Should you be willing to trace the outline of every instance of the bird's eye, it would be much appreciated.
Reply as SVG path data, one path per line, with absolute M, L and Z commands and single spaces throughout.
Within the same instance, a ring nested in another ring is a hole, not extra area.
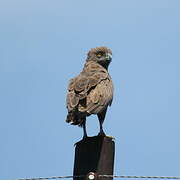
M 98 59 L 99 58 L 103 56 L 103 53 L 102 52 L 98 52 L 97 55 Z

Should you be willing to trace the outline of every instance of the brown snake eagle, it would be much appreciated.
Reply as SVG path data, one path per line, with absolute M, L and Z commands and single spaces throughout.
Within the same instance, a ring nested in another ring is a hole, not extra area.
M 93 48 L 88 52 L 86 62 L 82 71 L 79 75 L 70 80 L 68 88 L 67 98 L 66 100 L 68 112 L 66 122 L 83 127 L 83 134 L 84 132 L 83 138 L 87 138 L 86 125 L 86 117 L 92 114 L 97 114 L 99 120 L 100 128 L 99 136 L 105 136 L 102 125 L 106 115 L 107 107 L 111 105 L 113 97 L 113 84 L 110 76 L 108 72 L 108 67 L 112 59 L 112 53 L 110 49 L 106 47 L 96 47 L 98 48 Z

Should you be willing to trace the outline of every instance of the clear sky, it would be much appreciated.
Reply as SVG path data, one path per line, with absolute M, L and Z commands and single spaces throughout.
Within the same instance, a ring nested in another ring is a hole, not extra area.
M 67 84 L 70 78 L 78 74 L 82 69 L 88 49 L 102 45 L 111 48 L 113 52 L 113 60 L 109 70 L 114 82 L 115 90 L 114 101 L 106 116 L 104 127 L 107 134 L 115 137 L 116 141 L 115 175 L 147 175 L 180 176 L 179 166 L 180 158 L 180 54 L 180 0 L 174 0 L 52 0 L 0 0 L 0 7 L 0 179 L 6 180 L 14 178 L 27 177 L 72 175 L 74 155 L 74 143 L 80 140 L 82 136 L 82 129 L 65 123 L 67 111 L 65 105 Z M 87 123 L 89 136 L 98 134 L 98 122 L 96 116 L 91 116 Z

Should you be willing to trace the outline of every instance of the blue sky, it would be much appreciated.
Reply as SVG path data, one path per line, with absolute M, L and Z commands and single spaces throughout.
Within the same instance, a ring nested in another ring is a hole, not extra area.
M 82 136 L 82 129 L 65 123 L 66 114 L 65 99 L 68 80 L 79 73 L 83 66 L 88 49 L 102 45 L 111 48 L 113 52 L 113 60 L 109 70 L 113 80 L 115 88 L 114 101 L 106 116 L 104 127 L 107 134 L 115 137 L 116 148 L 115 169 L 114 174 L 123 175 L 145 175 L 180 176 L 179 168 L 180 156 L 180 130 L 180 114 L 179 110 L 180 102 L 180 10 L 180 0 L 174 0 L 93 0 L 89 1 L 79 0 L 25 0 L 0 0 L 0 7 L 0 140 L 0 178 L 5 180 L 22 177 L 55 176 L 72 174 L 74 155 L 74 143 L 80 140 Z M 98 122 L 96 116 L 88 117 L 88 134 L 92 136 L 98 134 Z

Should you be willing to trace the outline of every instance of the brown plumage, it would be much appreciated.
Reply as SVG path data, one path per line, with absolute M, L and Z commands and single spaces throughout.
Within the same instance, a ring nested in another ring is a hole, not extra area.
M 67 100 L 67 105 L 68 113 L 67 117 L 66 122 L 76 125 L 83 126 L 84 134 L 83 138 L 87 137 L 86 128 L 85 123 L 86 125 L 86 117 L 92 114 L 97 114 L 99 120 L 100 126 L 100 131 L 99 135 L 105 135 L 104 130 L 103 132 L 102 124 L 105 118 L 107 107 L 111 105 L 113 97 L 113 86 L 111 78 L 108 72 L 108 67 L 110 63 L 112 58 L 112 54 L 111 50 L 106 47 L 99 47 L 89 50 L 87 57 L 86 62 L 82 71 L 77 77 L 71 79 L 68 87 Z

